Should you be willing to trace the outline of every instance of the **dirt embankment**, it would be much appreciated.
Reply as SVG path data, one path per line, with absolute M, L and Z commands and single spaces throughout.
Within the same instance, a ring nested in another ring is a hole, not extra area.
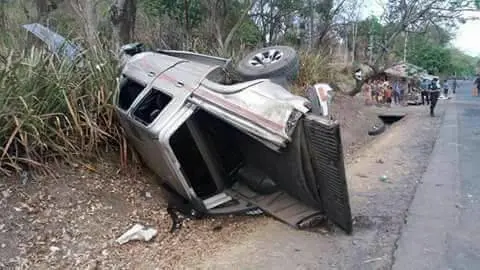
M 338 93 L 335 96 L 330 108 L 331 108 L 332 117 L 340 122 L 341 128 L 342 143 L 344 148 L 344 152 L 347 157 L 368 142 L 374 139 L 374 137 L 368 135 L 368 130 L 372 128 L 376 124 L 381 122 L 376 113 L 375 113 L 365 106 L 362 98 L 358 96 L 354 97 Z

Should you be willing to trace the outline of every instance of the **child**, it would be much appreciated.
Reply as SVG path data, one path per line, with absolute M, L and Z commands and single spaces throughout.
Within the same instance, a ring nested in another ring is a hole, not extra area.
M 371 96 L 372 91 L 371 82 L 370 80 L 366 82 L 365 82 L 362 87 L 362 90 L 364 94 L 365 101 L 365 105 L 371 105 L 371 100 L 372 100 Z

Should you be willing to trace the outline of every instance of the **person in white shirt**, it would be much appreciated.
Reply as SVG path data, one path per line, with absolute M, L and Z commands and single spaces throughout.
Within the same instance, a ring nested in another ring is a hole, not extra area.
M 448 81 L 446 80 L 444 80 L 443 86 L 444 92 L 444 96 L 447 97 L 448 97 L 449 87 Z

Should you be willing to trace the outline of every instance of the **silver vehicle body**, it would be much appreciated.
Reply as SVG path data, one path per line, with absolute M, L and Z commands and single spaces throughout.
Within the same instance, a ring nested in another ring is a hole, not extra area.
M 213 143 L 197 130 L 208 123 L 190 121 L 199 110 L 239 131 L 267 148 L 274 156 L 283 151 L 294 139 L 294 133 L 301 118 L 306 118 L 310 104 L 305 98 L 292 94 L 281 85 L 270 79 L 260 79 L 232 84 L 228 84 L 225 69 L 231 62 L 227 59 L 180 51 L 162 51 L 158 52 L 145 52 L 134 55 L 126 61 L 122 72 L 120 90 L 116 102 L 120 121 L 127 135 L 147 166 L 180 195 L 194 202 L 206 212 L 214 212 L 216 207 L 233 199 L 238 192 L 233 192 L 231 186 L 227 187 L 224 180 L 226 176 L 215 162 L 210 162 L 210 157 L 215 156 L 209 145 Z M 192 186 L 192 179 L 186 179 L 185 165 L 179 159 L 179 154 L 175 152 L 172 146 L 175 142 L 174 134 L 178 133 L 182 126 L 187 126 L 191 133 L 213 181 L 220 191 L 202 198 Z M 150 121 L 140 120 L 135 111 L 144 107 L 143 102 L 159 92 L 169 100 L 159 113 Z M 127 80 L 136 85 L 138 93 L 126 104 L 122 104 L 122 84 Z M 344 182 L 343 155 L 339 172 Z M 315 212 L 309 208 L 302 208 L 301 213 Z M 324 120 L 308 116 L 318 122 Z M 350 216 L 349 205 L 346 214 Z M 351 227 L 350 220 L 345 227 Z
M 168 119 L 177 112 L 184 103 L 188 101 L 228 121 L 237 127 L 255 135 L 260 139 L 273 144 L 275 148 L 283 145 L 290 140 L 288 126 L 290 118 L 295 110 L 305 114 L 308 110 L 308 100 L 292 94 L 280 85 L 268 79 L 262 79 L 231 85 L 223 85 L 207 77 L 221 77 L 224 67 L 217 64 L 222 63 L 227 64 L 229 60 L 222 61 L 218 58 L 204 56 L 205 61 L 194 62 L 164 54 L 149 52 L 134 55 L 125 66 L 123 73 L 127 77 L 140 79 L 148 88 L 161 89 L 171 94 L 174 98 L 175 107 L 171 107 L 168 111 L 162 112 L 162 119 Z M 148 127 L 152 132 L 158 132 L 164 125 L 163 120 L 157 119 L 158 125 L 154 123 Z M 186 52 L 179 52 L 185 58 Z M 141 100 L 142 95 L 138 97 L 137 102 Z M 291 122 L 290 126 L 295 126 L 295 122 Z M 197 60 L 201 59 L 197 53 Z

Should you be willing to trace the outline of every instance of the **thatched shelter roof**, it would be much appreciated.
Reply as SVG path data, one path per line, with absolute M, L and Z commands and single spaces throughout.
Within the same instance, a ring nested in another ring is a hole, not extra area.
M 384 71 L 387 75 L 395 77 L 408 78 L 421 77 L 422 75 L 427 73 L 426 70 L 413 64 L 401 62 L 401 63 L 396 64 L 388 68 Z

